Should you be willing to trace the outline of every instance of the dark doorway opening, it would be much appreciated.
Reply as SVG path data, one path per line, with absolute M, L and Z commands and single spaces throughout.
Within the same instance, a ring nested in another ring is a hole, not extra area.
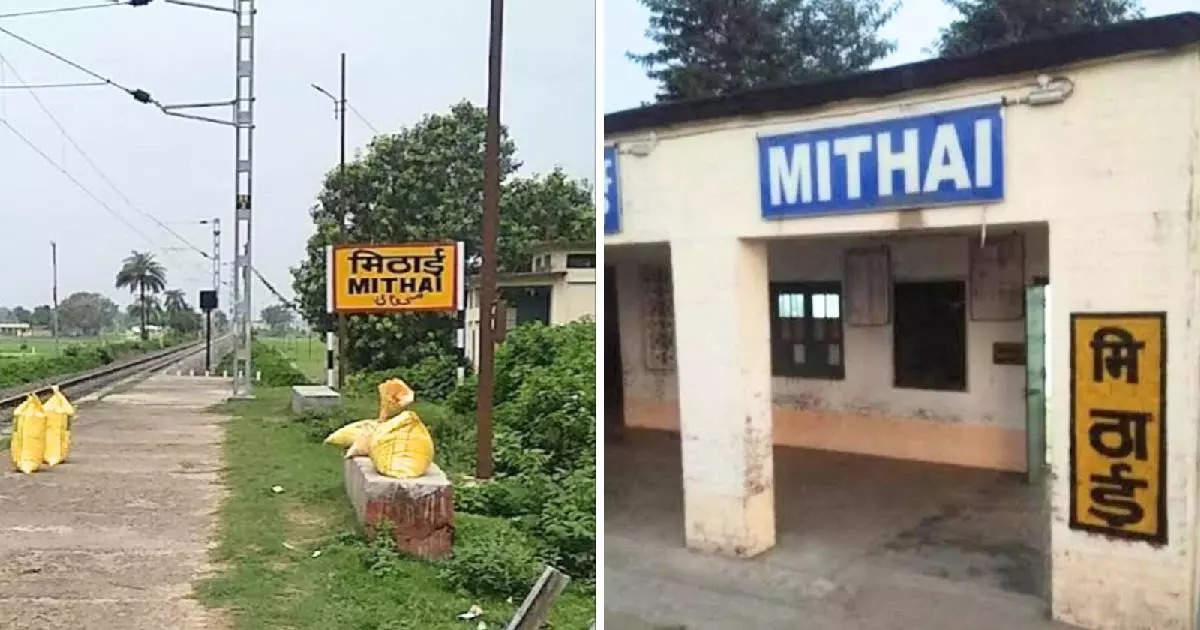
M 605 374 L 605 423 L 607 432 L 610 436 L 618 438 L 622 435 L 624 427 L 623 384 L 623 374 L 620 347 L 620 334 L 618 300 L 616 286 L 616 273 L 613 267 L 605 266 L 605 300 L 604 304 L 605 340 L 603 359 Z
M 941 281 L 937 282 L 896 282 L 894 290 L 895 303 L 894 344 L 894 382 L 896 387 L 960 391 L 966 389 L 966 350 L 965 283 L 961 281 Z

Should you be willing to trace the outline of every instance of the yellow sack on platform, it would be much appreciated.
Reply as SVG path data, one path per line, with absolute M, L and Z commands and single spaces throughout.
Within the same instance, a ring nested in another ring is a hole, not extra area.
M 42 463 L 44 455 L 46 423 L 46 417 L 40 401 L 36 396 L 31 394 L 23 404 L 13 413 L 18 414 L 18 422 L 20 427 L 19 436 L 15 435 L 12 447 L 15 453 L 17 469 L 24 473 L 29 474 L 38 470 Z
M 432 437 L 418 415 L 411 411 L 405 411 L 398 416 L 377 427 L 372 437 L 369 449 L 369 455 L 378 473 L 395 478 L 413 478 L 423 476 L 433 459 L 434 449 Z
M 365 433 L 369 435 L 376 426 L 377 421 L 372 419 L 367 419 L 350 423 L 338 429 L 329 435 L 323 443 L 341 447 L 349 447 L 357 439 L 359 435 Z
M 405 382 L 397 378 L 393 378 L 381 383 L 378 387 L 380 403 L 378 421 L 382 422 L 393 417 L 413 402 L 415 393 Z
M 43 406 L 48 412 L 52 409 L 56 409 L 65 414 L 64 428 L 62 434 L 62 440 L 61 461 L 66 461 L 69 455 L 71 444 L 72 427 L 76 413 L 76 408 L 60 390 L 58 386 L 54 386 L 52 395 Z
M 10 455 L 14 468 L 18 468 L 19 459 L 21 448 L 21 420 L 29 404 L 28 398 L 14 409 L 13 414 L 13 430 L 10 439 Z
M 45 444 L 43 458 L 44 463 L 52 467 L 66 460 L 68 447 L 70 414 L 75 410 L 56 387 L 54 393 L 42 406 L 46 417 L 45 430 Z

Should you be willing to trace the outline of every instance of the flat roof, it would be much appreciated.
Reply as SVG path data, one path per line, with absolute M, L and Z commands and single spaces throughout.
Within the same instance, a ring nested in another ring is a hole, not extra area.
M 595 242 L 554 241 L 537 243 L 531 248 L 530 253 L 537 254 L 560 251 L 563 252 L 594 252 L 595 248 Z
M 1008 45 L 966 56 L 939 58 L 811 82 L 750 90 L 729 95 L 668 102 L 610 113 L 605 116 L 605 134 L 622 133 L 693 122 L 811 108 L 833 102 L 862 98 L 881 98 L 902 92 L 972 79 L 1038 70 L 1093 59 L 1145 51 L 1166 50 L 1200 42 L 1200 13 L 1188 12 L 1125 22 L 1099 29 L 1090 29 Z

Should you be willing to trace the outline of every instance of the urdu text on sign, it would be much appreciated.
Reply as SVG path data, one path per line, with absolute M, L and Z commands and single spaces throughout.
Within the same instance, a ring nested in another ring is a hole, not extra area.
M 1076 313 L 1071 315 L 1071 335 L 1070 528 L 1159 544 L 1167 543 L 1165 387 L 1166 334 L 1165 313 L 1126 313 L 1108 314 Z
M 331 248 L 328 255 L 330 271 L 329 311 L 343 313 L 380 313 L 414 311 L 456 311 L 462 308 L 463 257 L 461 243 L 410 243 L 383 245 L 342 245 Z

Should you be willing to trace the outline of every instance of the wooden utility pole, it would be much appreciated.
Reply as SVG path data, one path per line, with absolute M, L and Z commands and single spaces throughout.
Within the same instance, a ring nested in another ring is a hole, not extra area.
M 482 266 L 480 276 L 480 337 L 477 406 L 477 433 L 476 478 L 489 480 L 493 474 L 492 441 L 493 437 L 492 416 L 494 385 L 494 329 L 496 318 L 504 315 L 496 312 L 497 274 L 497 238 L 499 223 L 499 153 L 502 33 L 503 27 L 503 0 L 491 0 L 488 76 L 487 120 L 486 124 L 482 229 Z

